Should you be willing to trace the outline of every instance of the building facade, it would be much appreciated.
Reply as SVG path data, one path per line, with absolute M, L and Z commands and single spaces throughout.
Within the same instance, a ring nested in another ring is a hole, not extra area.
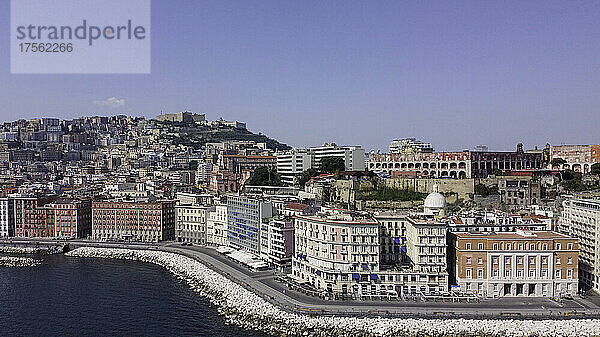
M 11 197 L 14 201 L 15 237 L 37 238 L 42 237 L 55 237 L 55 229 L 54 208 L 46 205 L 56 199 L 56 197 L 50 197 L 30 195 L 12 195 Z
M 175 225 L 176 221 L 174 201 L 140 202 L 114 201 L 100 201 L 92 203 L 92 239 L 102 241 L 128 241 L 155 242 L 171 240 L 175 240 Z
M 445 224 L 432 223 L 422 219 L 414 219 L 402 214 L 379 214 L 377 220 L 365 215 L 334 211 L 327 213 L 319 213 L 314 216 L 295 216 L 295 250 L 292 262 L 292 276 L 302 282 L 308 282 L 316 288 L 337 296 L 367 299 L 396 298 L 403 296 L 435 296 L 445 293 L 448 289 L 445 249 Z M 406 230 L 406 238 L 399 236 Z
M 344 160 L 346 171 L 363 171 L 366 169 L 365 162 L 365 151 L 359 146 L 339 146 L 334 143 L 327 143 L 322 146 L 316 147 L 312 147 L 308 150 L 314 155 L 313 163 L 314 167 L 319 167 L 321 159 L 327 157 L 338 157 Z
M 203 245 L 207 243 L 207 220 L 209 207 L 196 204 L 182 204 L 175 206 L 176 218 L 175 238 L 177 242 L 182 242 L 199 244 Z
M 433 153 L 435 148 L 429 143 L 423 142 L 414 138 L 405 138 L 401 139 L 394 139 L 390 144 L 389 148 L 390 154 L 396 154 L 419 153 Z
M 316 288 L 338 293 L 347 294 L 353 293 L 360 294 L 373 291 L 370 286 L 370 280 L 374 279 L 379 271 L 379 224 L 375 219 L 355 217 L 344 213 L 324 215 L 295 217 L 295 250 L 292 268 L 294 276 L 308 282 Z M 376 293 L 387 288 L 383 289 L 374 283 Z M 360 281 L 366 282 L 364 288 L 360 285 Z
M 54 226 L 55 230 L 55 236 L 58 238 L 71 239 L 86 238 L 91 236 L 92 232 L 92 214 L 91 201 L 87 200 L 67 200 L 63 199 L 48 205 L 54 209 L 54 218 L 55 222 Z
M 532 177 L 522 177 L 513 176 L 509 177 L 503 177 L 498 180 L 498 189 L 500 194 L 501 202 L 511 208 L 522 209 L 540 203 L 542 195 L 542 185 L 540 180 Z
M 551 146 L 550 151 L 550 160 L 559 158 L 565 160 L 566 163 L 561 166 L 563 167 L 553 166 L 552 169 L 569 169 L 576 172 L 589 173 L 593 164 L 600 162 L 600 145 L 561 145 L 557 146 Z
M 541 169 L 544 164 L 543 152 L 524 152 L 520 143 L 515 152 L 476 152 L 472 151 L 452 152 L 419 153 L 397 154 L 371 154 L 368 163 L 368 169 L 375 172 L 384 172 L 393 177 L 401 177 L 405 176 L 423 178 L 455 178 L 459 179 L 478 178 L 485 178 L 493 174 L 496 170 L 505 171 Z
M 7 197 L 2 197 L 0 200 L 0 237 L 10 237 L 14 236 L 15 225 L 14 216 L 15 216 L 14 211 L 14 202 L 11 198 Z
M 228 220 L 227 233 L 228 241 L 230 246 L 237 249 L 242 249 L 258 256 L 260 255 L 260 236 L 261 226 L 263 219 L 272 217 L 273 213 L 272 203 L 258 199 L 250 198 L 243 196 L 227 196 L 227 222 Z
M 228 225 L 228 215 L 227 206 L 218 204 L 210 208 L 208 212 L 207 227 L 207 244 L 211 245 L 222 246 L 229 246 L 227 231 Z
M 600 292 L 600 238 L 597 233 L 600 233 L 600 200 L 582 199 L 573 198 L 563 201 L 563 211 L 560 218 L 559 227 L 560 231 L 579 240 L 579 275 L 582 286 L 584 290 L 593 289 Z
M 403 176 L 403 173 L 411 172 L 420 178 L 435 178 L 446 177 L 462 179 L 471 178 L 471 155 L 469 151 L 463 152 L 443 152 L 427 153 L 385 154 L 372 154 L 369 159 L 368 166 L 368 170 L 376 172 L 384 172 L 393 177 Z
M 267 248 L 266 260 L 272 265 L 282 270 L 291 267 L 291 262 L 294 249 L 294 220 L 290 217 L 282 217 L 269 220 L 267 228 L 266 244 Z
M 463 293 L 472 293 L 485 297 L 524 296 L 542 297 L 562 297 L 578 294 L 578 248 L 577 239 L 556 232 L 519 230 L 513 233 L 455 233 L 451 235 L 451 261 L 453 265 L 453 276 L 452 280 Z
M 283 182 L 290 185 L 294 185 L 296 181 L 296 178 L 309 168 L 313 167 L 313 156 L 307 149 L 294 149 L 289 151 L 278 153 L 276 154 L 277 160 L 277 172 Z
M 518 144 L 515 152 L 506 151 L 494 152 L 471 152 L 471 173 L 473 178 L 486 178 L 491 175 L 494 175 L 495 170 L 504 171 L 527 170 L 535 170 L 543 168 L 545 164 L 544 159 L 544 154 L 540 151 L 532 151 L 524 152 L 522 144 Z

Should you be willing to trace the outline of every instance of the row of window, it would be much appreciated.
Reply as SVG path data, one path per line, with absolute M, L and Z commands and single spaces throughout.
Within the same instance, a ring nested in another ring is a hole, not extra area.
M 510 243 L 506 243 L 503 242 L 499 243 L 493 243 L 493 250 L 501 250 L 499 249 L 508 250 L 512 250 L 513 246 L 516 250 L 524 250 L 529 246 L 529 250 L 541 250 L 548 250 L 548 244 L 546 243 L 540 244 L 542 243 L 530 243 L 529 245 L 521 243 L 513 245 Z M 465 243 L 465 250 L 472 250 L 473 244 L 471 243 Z M 477 250 L 484 250 L 484 243 L 477 243 Z M 574 246 L 573 243 L 567 243 L 566 248 L 568 250 L 573 250 Z M 555 243 L 556 250 L 562 250 L 562 243 Z

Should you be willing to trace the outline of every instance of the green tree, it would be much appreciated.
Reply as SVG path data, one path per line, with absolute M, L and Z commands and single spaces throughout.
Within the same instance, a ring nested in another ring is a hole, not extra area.
M 562 158 L 554 158 L 553 160 L 552 158 L 551 164 L 553 167 L 556 166 L 560 168 L 566 163 L 566 160 Z
M 317 169 L 313 168 L 306 169 L 308 170 L 303 171 L 296 181 L 296 184 L 301 188 L 303 188 L 310 179 L 318 175 L 319 175 L 319 171 Z
M 600 163 L 596 163 L 591 166 L 591 168 L 590 173 L 594 175 L 600 175 Z
M 570 170 L 564 170 L 562 177 L 563 181 L 576 180 L 577 180 L 581 181 L 582 175 L 581 173 Z
M 487 186 L 483 184 L 476 184 L 474 188 L 474 191 L 476 195 L 485 196 L 494 195 L 498 195 L 499 193 L 498 187 L 496 185 L 488 186 Z
M 345 162 L 343 158 L 339 157 L 325 157 L 320 160 L 320 164 L 319 171 L 323 172 L 324 173 L 334 173 L 340 171 L 344 171 L 345 169 Z
M 266 167 L 257 167 L 252 173 L 249 178 L 245 183 L 245 185 L 254 186 L 281 186 L 283 185 L 281 181 L 279 176 L 274 168 Z

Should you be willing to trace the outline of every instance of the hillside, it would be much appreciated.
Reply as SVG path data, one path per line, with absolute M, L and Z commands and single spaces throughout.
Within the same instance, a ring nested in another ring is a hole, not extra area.
M 173 141 L 177 144 L 181 144 L 195 148 L 202 148 L 206 143 L 219 142 L 229 140 L 236 140 L 262 142 L 266 143 L 268 148 L 275 150 L 287 150 L 292 147 L 261 134 L 256 134 L 250 131 L 227 126 L 220 126 L 216 127 L 196 125 L 192 123 L 160 122 L 162 124 L 171 128 L 172 132 L 163 136 L 166 139 Z M 178 136 L 172 134 L 174 133 L 179 134 Z

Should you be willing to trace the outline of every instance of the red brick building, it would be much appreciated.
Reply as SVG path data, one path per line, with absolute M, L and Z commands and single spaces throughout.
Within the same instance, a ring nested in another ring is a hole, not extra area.
M 56 199 L 56 196 L 15 195 L 11 195 L 14 201 L 15 219 L 15 237 L 55 237 L 54 208 L 48 205 L 48 204 Z
M 94 240 L 117 241 L 130 241 L 155 242 L 175 239 L 175 201 L 139 202 L 115 201 L 99 201 L 92 203 L 92 237 Z
M 49 205 L 54 208 L 54 219 L 55 237 L 64 238 L 85 238 L 91 236 L 92 225 L 91 210 L 91 201 L 87 200 L 75 200 L 63 199 Z

